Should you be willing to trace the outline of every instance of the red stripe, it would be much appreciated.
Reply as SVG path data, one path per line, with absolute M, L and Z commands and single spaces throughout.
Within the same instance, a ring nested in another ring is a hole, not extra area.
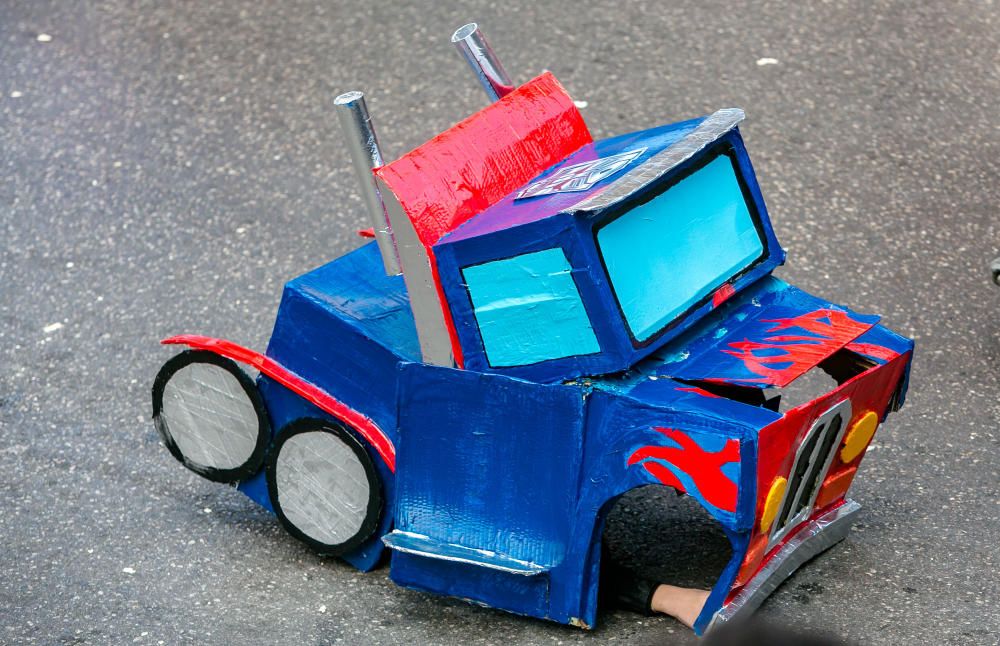
M 207 350 L 217 354 L 252 366 L 264 374 L 338 419 L 360 434 L 378 453 L 391 471 L 395 472 L 395 448 L 391 441 L 373 420 L 347 406 L 318 387 L 285 368 L 266 356 L 226 340 L 196 335 L 179 335 L 165 339 L 160 343 L 185 345 L 197 349 Z
M 713 294 L 712 307 L 716 308 L 723 304 L 727 300 L 735 294 L 735 289 L 731 283 L 725 283 Z
M 698 387 L 679 387 L 674 389 L 683 392 L 689 392 L 697 394 L 703 396 L 711 398 L 722 398 L 721 396 L 710 392 Z
M 441 305 L 445 324 L 449 335 L 453 358 L 457 367 L 460 369 L 464 368 L 464 357 L 454 321 L 450 308 L 447 306 L 447 302 L 439 275 L 436 258 L 433 248 L 428 248 L 429 261 L 439 301 Z

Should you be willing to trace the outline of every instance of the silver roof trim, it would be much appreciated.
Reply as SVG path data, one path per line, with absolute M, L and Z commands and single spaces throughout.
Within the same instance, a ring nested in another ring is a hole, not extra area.
M 744 110 L 737 108 L 726 108 L 714 112 L 698 125 L 691 133 L 611 183 L 605 190 L 565 210 L 569 213 L 592 212 L 601 210 L 617 203 L 668 173 L 676 167 L 691 158 L 737 126 L 745 117 Z

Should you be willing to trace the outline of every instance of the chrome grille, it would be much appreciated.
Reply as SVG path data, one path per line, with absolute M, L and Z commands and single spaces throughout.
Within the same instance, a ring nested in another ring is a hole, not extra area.
M 851 404 L 849 400 L 845 400 L 832 407 L 817 418 L 806 434 L 796 453 L 796 457 L 782 503 L 774 524 L 771 542 L 776 543 L 811 515 L 820 485 L 826 477 L 835 453 L 841 442 L 846 428 L 851 416 Z

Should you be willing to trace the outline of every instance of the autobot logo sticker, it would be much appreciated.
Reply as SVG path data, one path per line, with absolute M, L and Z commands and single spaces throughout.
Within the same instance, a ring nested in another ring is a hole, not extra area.
M 647 149 L 646 147 L 591 161 L 573 165 L 560 170 L 553 175 L 535 182 L 518 193 L 514 199 L 523 199 L 558 193 L 586 191 L 598 183 L 623 170 L 644 153 Z

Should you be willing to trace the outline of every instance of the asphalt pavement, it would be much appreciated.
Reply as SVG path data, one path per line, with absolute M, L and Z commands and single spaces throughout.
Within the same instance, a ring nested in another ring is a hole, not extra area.
M 448 41 L 454 27 L 478 19 L 510 72 L 521 82 L 550 68 L 578 101 L 596 138 L 740 106 L 749 114 L 742 129 L 778 234 L 789 254 L 779 276 L 825 298 L 874 314 L 918 342 L 909 401 L 879 433 L 851 493 L 865 508 L 850 538 L 793 576 L 761 609 L 761 617 L 866 644 L 997 644 L 1000 639 L 1000 488 L 997 307 L 1000 289 L 991 283 L 987 264 L 1000 250 L 997 215 L 1000 202 L 1000 6 L 991 0 L 953 2 L 677 3 L 633 2 L 411 2 L 402 4 L 287 1 L 282 3 L 0 0 L 0 643 L 77 644 L 426 644 L 690 643 L 690 633 L 673 620 L 607 612 L 592 633 L 397 588 L 382 569 L 366 575 L 307 551 L 243 495 L 184 470 L 161 445 L 150 421 L 149 385 L 170 352 L 157 340 L 182 331 L 224 337 L 257 349 L 265 347 L 284 282 L 359 245 L 365 216 L 331 105 L 336 93 L 364 89 L 391 159 L 485 105 L 486 98 Z M 678 542 L 657 496 L 647 494 L 618 510 L 612 531 L 625 558 L 663 572 Z

